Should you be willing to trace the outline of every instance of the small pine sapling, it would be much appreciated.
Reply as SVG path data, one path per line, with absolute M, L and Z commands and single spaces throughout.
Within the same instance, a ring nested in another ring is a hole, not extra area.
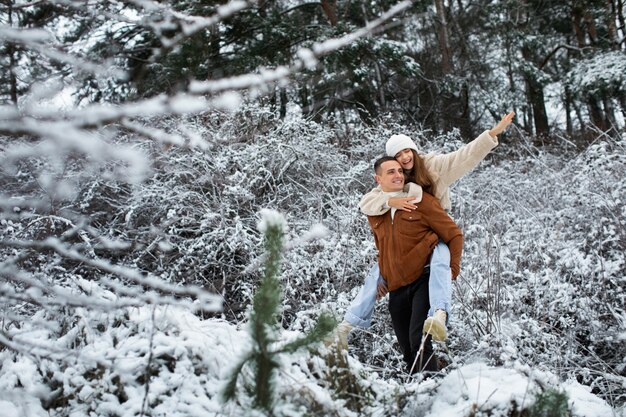
M 534 403 L 529 411 L 529 417 L 569 417 L 571 414 L 568 403 L 568 397 L 566 393 L 556 389 L 548 389 L 537 396 Z
M 229 401 L 235 398 L 237 381 L 244 366 L 249 362 L 254 371 L 254 386 L 253 391 L 255 407 L 265 410 L 268 414 L 272 415 L 274 393 L 275 387 L 274 374 L 279 365 L 277 358 L 279 354 L 288 353 L 293 353 L 302 348 L 312 348 L 314 344 L 322 341 L 336 326 L 336 319 L 331 315 L 326 313 L 322 314 L 315 325 L 302 337 L 280 346 L 280 308 L 282 301 L 282 291 L 279 279 L 280 264 L 283 247 L 283 239 L 285 222 L 283 216 L 273 211 L 265 210 L 261 212 L 263 218 L 259 225 L 259 230 L 264 234 L 265 256 L 264 274 L 259 287 L 253 301 L 253 308 L 249 315 L 249 326 L 253 347 L 250 352 L 246 353 L 234 368 L 230 377 L 222 392 L 224 401 Z

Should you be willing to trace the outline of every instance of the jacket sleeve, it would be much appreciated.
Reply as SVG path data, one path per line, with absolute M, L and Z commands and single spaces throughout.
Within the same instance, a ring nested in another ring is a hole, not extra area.
M 387 205 L 388 197 L 384 195 L 380 187 L 376 187 L 362 197 L 359 204 L 359 207 L 362 213 L 368 216 L 376 216 L 384 214 L 388 212 L 391 208 Z M 422 187 L 414 183 L 406 183 L 403 189 L 405 194 L 399 195 L 397 197 L 415 197 L 416 202 L 420 202 L 422 198 Z
M 378 216 L 386 213 L 390 209 L 386 204 L 388 199 L 383 193 L 380 187 L 376 187 L 362 197 L 359 203 L 359 207 L 362 213 L 368 216 Z
M 445 211 L 441 206 L 439 201 L 433 197 L 428 199 L 428 203 L 431 207 L 429 214 L 426 219 L 427 222 L 433 231 L 438 235 L 440 239 L 448 245 L 450 252 L 450 264 L 452 275 L 452 279 L 456 279 L 460 272 L 460 262 L 462 253 L 463 241 L 463 235 L 461 230 Z
M 440 176 L 441 180 L 446 186 L 450 186 L 454 182 L 478 165 L 479 162 L 485 158 L 488 153 L 498 145 L 498 139 L 491 136 L 488 130 L 486 130 L 474 140 L 455 151 L 447 154 L 432 156 L 429 168 L 434 171 Z
M 421 202 L 423 193 L 423 190 L 421 186 L 416 184 L 412 182 L 407 182 L 404 187 L 404 191 L 407 193 L 407 197 L 415 197 L 416 202 Z

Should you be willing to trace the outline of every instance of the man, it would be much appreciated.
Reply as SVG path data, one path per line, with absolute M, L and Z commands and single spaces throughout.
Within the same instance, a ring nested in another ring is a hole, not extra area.
M 422 334 L 430 329 L 423 329 L 429 308 L 429 261 L 432 251 L 441 239 L 450 249 L 450 267 L 453 280 L 459 275 L 463 240 L 462 232 L 440 205 L 438 199 L 424 192 L 414 211 L 405 211 L 393 209 L 382 215 L 368 217 L 378 251 L 378 262 L 381 276 L 385 277 L 387 289 L 389 293 L 389 309 L 395 333 L 410 371 L 438 371 L 436 361 L 432 356 L 432 343 L 430 334 L 426 337 L 420 357 L 415 363 L 416 355 L 422 344 Z M 403 196 L 404 177 L 401 165 L 392 157 L 387 156 L 378 159 L 374 164 L 375 178 L 382 191 L 390 197 Z

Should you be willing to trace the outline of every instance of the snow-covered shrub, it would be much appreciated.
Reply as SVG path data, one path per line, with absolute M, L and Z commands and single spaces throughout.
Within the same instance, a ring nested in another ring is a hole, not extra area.
M 505 363 L 512 358 L 522 358 L 540 368 L 554 366 L 565 376 L 576 377 L 618 405 L 626 399 L 621 388 L 626 366 L 626 352 L 618 336 L 622 332 L 626 316 L 625 306 L 626 236 L 624 232 L 626 185 L 620 178 L 626 177 L 625 141 L 607 139 L 594 144 L 578 155 L 548 153 L 538 150 L 531 156 L 494 165 L 461 180 L 455 188 L 454 216 L 466 233 L 462 272 L 455 289 L 456 307 L 460 313 L 456 331 L 461 337 L 455 342 L 464 349 L 478 349 L 488 353 L 495 363 Z
M 0 351 L 0 401 L 3 406 L 3 416 L 17 416 L 25 414 L 33 417 L 87 415 L 110 416 L 128 416 L 257 415 L 250 395 L 238 395 L 234 403 L 223 404 L 221 394 L 229 379 L 231 370 L 241 358 L 253 351 L 255 346 L 248 332 L 222 320 L 210 319 L 202 320 L 185 308 L 154 306 L 141 306 L 104 312 L 82 307 L 74 310 L 73 320 L 41 330 L 41 322 L 56 323 L 58 319 L 43 311 L 34 314 L 29 322 L 24 323 L 14 341 L 31 347 L 28 355 L 7 348 Z M 322 348 L 317 356 L 303 351 L 275 357 L 281 371 L 276 380 L 276 400 L 274 415 L 352 415 L 354 410 L 377 409 L 379 402 L 393 402 L 387 397 L 394 392 L 351 357 L 338 357 Z M 300 332 L 283 332 L 281 337 L 273 347 L 284 350 L 303 344 Z M 116 296 L 92 282 L 83 282 L 94 293 L 93 300 L 105 301 Z M 251 378 L 249 369 L 243 368 L 245 379 Z
M 80 320 L 70 325 L 65 333 L 59 329 L 52 329 L 44 333 L 29 324 L 23 328 L 20 343 L 30 342 L 32 355 L 20 355 L 7 349 L 0 353 L 3 365 L 0 378 L 4 395 L 12 395 L 14 404 L 30 411 L 25 414 L 33 416 L 51 415 L 66 416 L 79 412 L 83 415 L 118 416 L 134 416 L 150 410 L 150 415 L 187 415 L 190 408 L 215 412 L 220 406 L 211 401 L 218 389 L 210 380 L 218 378 L 220 370 L 228 365 L 228 356 L 235 346 L 246 346 L 247 340 L 231 329 L 207 322 L 202 323 L 186 311 L 174 307 L 164 308 L 140 307 L 108 313 L 95 312 L 89 309 L 77 309 Z M 33 318 L 35 322 L 46 319 L 46 312 L 39 312 Z M 28 400 L 33 397 L 41 399 L 39 404 L 29 404 Z M 68 355 L 73 350 L 76 354 Z
M 566 75 L 565 80 L 574 92 L 581 95 L 599 93 L 603 94 L 614 93 L 618 96 L 626 91 L 626 55 L 621 51 L 610 51 L 596 54 L 588 59 L 579 61 Z
M 76 191 L 51 205 L 48 191 L 37 185 L 43 162 L 21 160 L 18 170 L 2 170 L 5 197 L 0 208 L 1 276 L 2 342 L 5 346 L 0 382 L 12 393 L 27 391 L 29 402 L 17 403 L 61 415 L 68 410 L 91 410 L 102 415 L 139 415 L 143 406 L 157 416 L 163 409 L 189 416 L 196 405 L 208 415 L 223 415 L 224 409 L 214 401 L 226 370 L 250 344 L 246 334 L 234 328 L 246 319 L 264 262 L 261 235 L 256 228 L 259 209 L 268 208 L 283 212 L 290 227 L 285 233 L 284 265 L 280 278 L 284 296 L 280 325 L 292 341 L 312 326 L 322 311 L 330 311 L 340 320 L 377 255 L 370 230 L 357 205 L 361 195 L 373 185 L 371 162 L 382 153 L 385 139 L 400 128 L 390 121 L 371 128 L 357 125 L 331 129 L 294 115 L 283 121 L 275 120 L 260 106 L 247 106 L 231 115 L 214 113 L 181 119 L 146 120 L 146 126 L 155 125 L 190 139 L 172 147 L 139 139 L 130 130 L 119 131 L 115 139 L 133 146 L 152 161 L 143 182 L 126 181 L 112 160 L 101 162 L 99 170 L 82 171 L 80 163 L 67 158 L 64 172 L 75 181 Z M 445 386 L 461 383 L 453 377 L 461 371 L 473 374 L 473 362 L 486 361 L 506 374 L 521 365 L 524 377 L 536 381 L 535 373 L 551 373 L 550 384 L 581 382 L 616 406 L 623 404 L 624 358 L 624 222 L 625 178 L 624 142 L 602 138 L 579 155 L 551 153 L 541 149 L 504 143 L 475 170 L 454 185 L 452 215 L 466 233 L 461 278 L 456 282 L 449 343 L 435 348 L 444 366 Z M 281 415 L 372 415 L 426 415 L 437 407 L 471 407 L 462 389 L 455 398 L 438 393 L 438 380 L 417 382 L 406 376 L 384 300 L 377 303 L 371 329 L 352 331 L 346 363 L 335 364 L 307 355 L 283 359 L 276 398 Z M 156 324 L 163 311 L 185 318 L 192 311 L 203 333 L 205 352 L 215 348 L 223 358 L 216 359 L 206 352 L 162 355 L 155 342 L 174 351 L 183 331 L 150 325 L 153 310 Z M 428 132 L 407 131 L 424 151 L 451 151 L 461 145 L 457 132 L 433 138 Z M 249 396 L 240 396 L 227 412 L 253 409 Z M 509 413 L 513 407 L 490 401 L 479 410 Z M 92 353 L 97 346 L 121 353 L 114 357 Z M 224 308 L 216 312 L 217 301 L 201 294 L 219 293 Z M 20 369 L 28 369 L 29 382 L 17 378 Z M 520 399 L 515 407 L 525 410 L 530 404 Z M 311 242 L 306 236 L 324 234 L 323 239 Z

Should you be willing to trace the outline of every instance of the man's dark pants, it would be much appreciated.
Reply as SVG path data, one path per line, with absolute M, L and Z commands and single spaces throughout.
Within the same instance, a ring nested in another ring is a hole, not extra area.
M 404 355 L 404 359 L 408 366 L 408 371 L 412 367 L 415 357 L 422 343 L 423 331 L 423 326 L 430 308 L 428 287 L 430 270 L 427 266 L 420 277 L 412 283 L 389 292 L 389 310 L 396 336 Z M 426 338 L 422 353 L 418 359 L 413 371 L 438 371 L 436 359 L 433 354 L 431 335 Z

